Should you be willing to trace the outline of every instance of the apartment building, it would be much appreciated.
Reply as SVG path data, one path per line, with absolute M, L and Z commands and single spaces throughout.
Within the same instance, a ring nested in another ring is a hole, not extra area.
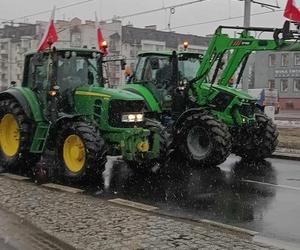
M 280 104 L 282 109 L 300 109 L 300 52 L 286 52 L 259 52 L 255 54 L 255 79 L 254 88 L 275 88 L 279 90 L 279 96 Z
M 116 58 L 124 57 L 127 61 L 128 66 L 134 69 L 138 52 L 143 51 L 176 50 L 180 49 L 184 41 L 189 41 L 189 51 L 202 52 L 207 48 L 208 38 L 199 36 L 182 34 L 171 32 L 160 31 L 153 25 L 142 28 L 136 28 L 131 25 L 123 26 L 120 20 L 115 20 L 109 23 L 101 22 L 101 28 L 105 38 L 108 42 L 109 46 L 109 58 Z M 29 24 L 7 25 L 0 29 L 0 88 L 6 88 L 11 81 L 15 81 L 20 85 L 22 77 L 24 54 L 29 51 L 36 49 L 47 26 L 47 22 L 39 21 L 34 24 Z M 95 24 L 94 21 L 83 21 L 77 17 L 69 21 L 63 20 L 56 20 L 56 27 L 59 39 L 55 46 L 59 48 L 66 47 L 84 47 L 93 48 L 97 47 L 96 40 Z M 121 69 L 120 64 L 116 62 L 108 63 L 105 71 L 110 87 L 117 87 L 125 81 L 124 73 Z

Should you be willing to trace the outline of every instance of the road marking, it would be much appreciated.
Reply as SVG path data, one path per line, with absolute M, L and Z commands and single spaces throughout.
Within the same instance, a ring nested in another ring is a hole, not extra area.
M 258 233 L 258 232 L 242 228 L 234 226 L 233 226 L 226 224 L 214 221 L 205 219 L 202 219 L 198 221 L 204 223 L 205 223 L 210 225 L 219 227 L 233 231 L 234 231 L 247 234 L 253 236 L 257 235 Z
M 243 182 L 252 183 L 264 185 L 274 187 L 276 187 L 288 189 L 299 191 L 300 191 L 300 188 L 296 187 L 288 186 L 286 185 L 274 184 L 263 182 L 256 181 L 244 179 L 240 180 Z
M 7 173 L 1 173 L 1 177 L 2 176 L 15 180 L 21 181 L 30 180 L 30 178 L 23 176 L 13 174 Z
M 47 188 L 54 189 L 60 191 L 62 191 L 76 194 L 77 193 L 82 193 L 85 191 L 81 189 L 80 189 L 67 186 L 51 183 L 48 183 L 46 184 L 45 184 L 40 185 Z
M 153 211 L 158 209 L 158 207 L 152 206 L 137 202 L 134 202 L 132 201 L 119 198 L 115 198 L 117 199 L 111 199 L 108 201 L 116 204 L 123 205 L 129 207 L 130 207 L 147 211 Z

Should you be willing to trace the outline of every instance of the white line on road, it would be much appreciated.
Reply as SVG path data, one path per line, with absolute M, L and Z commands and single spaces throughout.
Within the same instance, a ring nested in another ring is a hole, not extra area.
M 286 185 L 274 184 L 263 182 L 256 181 L 244 179 L 242 179 L 242 182 L 252 183 L 264 185 L 269 186 L 282 188 L 289 189 L 293 190 L 300 191 L 300 188 L 296 187 L 288 186 Z

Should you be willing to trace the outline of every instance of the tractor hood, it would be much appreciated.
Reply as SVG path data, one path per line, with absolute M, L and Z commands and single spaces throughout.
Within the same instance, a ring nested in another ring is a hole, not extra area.
M 226 92 L 231 95 L 239 97 L 241 99 L 250 100 L 248 101 L 253 101 L 257 100 L 256 98 L 250 95 L 246 92 L 242 90 L 234 88 L 231 88 L 227 86 L 218 85 L 214 85 L 214 88 L 219 91 Z
M 81 95 L 92 96 L 109 99 L 127 100 L 130 101 L 143 101 L 144 99 L 140 96 L 131 92 L 125 90 L 119 89 L 113 89 L 101 87 L 93 86 L 89 86 L 91 87 L 80 87 L 76 89 L 75 95 Z

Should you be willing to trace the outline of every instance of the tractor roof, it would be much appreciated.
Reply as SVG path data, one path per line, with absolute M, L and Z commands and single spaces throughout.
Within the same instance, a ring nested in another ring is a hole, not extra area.
M 146 56 L 152 55 L 161 56 L 171 56 L 173 52 L 174 51 L 171 50 L 167 51 L 156 51 L 142 52 L 137 55 L 141 57 Z M 199 55 L 203 55 L 204 54 L 195 52 L 181 51 L 176 51 L 177 53 L 177 55 L 191 55 L 195 56 Z
M 101 53 L 100 51 L 96 49 L 80 48 L 56 48 L 57 51 L 60 52 L 72 51 L 82 53 L 82 54 L 87 53 L 87 54 L 92 52 Z M 26 52 L 26 56 L 28 55 L 32 55 L 37 53 L 37 51 L 35 50 L 31 51 L 30 50 L 27 54 Z M 45 52 L 49 52 L 50 50 L 48 49 L 46 50 L 45 51 Z

